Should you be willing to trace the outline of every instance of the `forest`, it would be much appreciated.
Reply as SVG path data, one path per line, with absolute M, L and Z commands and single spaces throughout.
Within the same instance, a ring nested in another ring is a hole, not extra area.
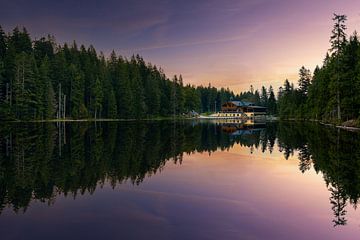
M 357 120 L 359 125 L 360 107 L 360 44 L 358 35 L 356 31 L 348 37 L 346 33 L 346 26 L 347 16 L 334 14 L 333 20 L 334 24 L 330 40 L 331 47 L 327 53 L 321 67 L 317 66 L 312 75 L 309 69 L 302 67 L 299 72 L 299 76 L 298 87 L 286 80 L 283 87 L 280 87 L 278 94 L 278 114 L 281 118 L 310 119 L 336 123 L 342 123 L 349 120 Z
M 243 100 L 267 107 L 269 115 L 276 115 L 281 119 L 307 119 L 338 123 L 351 120 L 360 126 L 360 43 L 356 31 L 349 38 L 346 34 L 346 16 L 334 14 L 333 20 L 334 24 L 330 39 L 331 47 L 327 53 L 321 67 L 317 66 L 313 73 L 304 66 L 300 68 L 297 86 L 287 80 L 275 95 L 272 85 L 256 91 L 251 85 L 250 90 L 236 94 L 228 88 L 217 89 L 210 84 L 206 86 L 185 85 L 181 75 L 168 78 L 160 67 L 144 61 L 140 55 L 134 55 L 128 59 L 113 52 L 106 58 L 102 52 L 98 53 L 93 46 L 86 47 L 82 44 L 79 48 L 75 41 L 71 44 L 57 44 L 54 37 L 49 35 L 33 41 L 25 28 L 21 30 L 17 27 L 6 35 L 0 26 L 0 120 L 38 120 L 61 119 L 146 119 L 160 117 L 179 116 L 194 111 L 201 113 L 219 111 L 222 103 L 231 100 Z
M 66 43 L 62 45 L 57 44 L 54 37 L 49 35 L 33 41 L 26 29 L 15 28 L 11 33 L 6 35 L 0 26 L 0 120 L 35 120 L 58 119 L 139 119 L 163 116 L 179 115 L 194 110 L 198 112 L 205 112 L 219 110 L 221 103 L 235 98 L 234 93 L 228 89 L 211 87 L 184 85 L 182 76 L 174 76 L 170 79 L 165 75 L 162 69 L 150 63 L 145 63 L 144 59 L 138 55 L 134 55 L 129 59 L 119 56 L 113 51 L 107 59 L 102 52 L 98 54 L 93 46 L 86 47 L 82 44 L 79 48 L 75 41 L 70 45 Z
M 231 100 L 244 100 L 268 107 L 270 114 L 276 114 L 276 100 L 272 86 L 267 89 L 262 86 L 261 93 L 251 87 L 249 91 L 236 94 L 228 88 L 218 89 L 210 85 L 204 86 L 184 85 L 182 76 L 175 75 L 171 79 L 167 77 L 162 69 L 150 63 L 146 63 L 140 55 L 134 55 L 129 59 L 117 55 L 113 50 L 107 59 L 102 52 L 98 53 L 92 45 L 87 48 L 82 44 L 79 48 L 75 41 L 71 44 L 57 44 L 55 38 L 49 35 L 33 41 L 26 29 L 17 27 L 10 34 L 5 34 L 0 25 L 0 120 L 6 121 L 17 120 L 83 119 L 140 119 L 182 115 L 192 111 L 201 113 L 219 111 L 222 103 Z

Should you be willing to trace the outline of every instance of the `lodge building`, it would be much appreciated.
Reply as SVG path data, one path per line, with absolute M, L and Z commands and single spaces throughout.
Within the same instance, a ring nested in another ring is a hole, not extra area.
M 243 101 L 228 101 L 230 102 L 225 102 L 221 107 L 221 112 L 218 113 L 218 116 L 227 118 L 228 117 L 236 117 L 234 118 L 241 117 L 245 117 L 254 119 L 257 118 L 265 118 L 266 112 L 267 114 L 267 109 L 266 107 L 258 106 L 252 103 Z

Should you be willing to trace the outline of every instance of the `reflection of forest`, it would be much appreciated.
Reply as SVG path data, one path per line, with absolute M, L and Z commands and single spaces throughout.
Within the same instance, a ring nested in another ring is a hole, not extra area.
M 346 224 L 345 207 L 348 202 L 356 207 L 360 191 L 360 134 L 338 131 L 312 124 L 301 125 L 292 123 L 269 124 L 265 127 L 245 126 L 233 124 L 216 124 L 208 122 L 173 122 L 159 121 L 157 122 L 90 123 L 52 124 L 13 124 L 0 129 L 0 203 L 1 209 L 8 205 L 16 211 L 26 209 L 32 199 L 36 199 L 50 203 L 60 194 L 76 196 L 76 194 L 95 191 L 96 187 L 108 180 L 113 186 L 127 180 L 138 185 L 146 176 L 154 174 L 162 168 L 168 160 L 181 163 L 183 154 L 190 154 L 194 152 L 211 152 L 230 148 L 235 144 L 272 153 L 276 141 L 285 158 L 299 151 L 299 167 L 302 172 L 310 169 L 312 164 L 315 170 L 323 173 L 325 181 L 331 194 L 331 202 L 334 213 L 334 225 Z
M 226 149 L 232 146 L 235 142 L 225 133 L 221 132 L 218 126 L 208 123 L 201 124 L 175 123 L 160 121 L 152 123 L 136 122 L 110 123 L 110 122 L 95 123 L 47 124 L 15 124 L 4 127 L 0 130 L 0 203 L 1 209 L 8 205 L 12 206 L 15 211 L 21 209 L 25 210 L 33 198 L 50 203 L 55 199 L 57 194 L 72 195 L 94 192 L 97 185 L 108 181 L 114 186 L 118 183 L 128 180 L 135 184 L 139 184 L 145 176 L 154 174 L 162 168 L 168 159 L 180 163 L 184 153 L 215 151 L 219 148 Z
M 312 164 L 316 172 L 322 172 L 324 177 L 325 182 L 331 194 L 330 201 L 334 215 L 333 222 L 334 226 L 346 224 L 346 213 L 345 206 L 349 203 L 356 209 L 360 193 L 360 134 L 321 126 L 314 124 L 304 124 L 300 125 L 287 123 L 278 125 L 277 134 L 280 150 L 284 152 L 285 158 L 294 153 L 294 150 L 298 151 L 299 165 L 300 171 L 304 172 L 310 169 Z

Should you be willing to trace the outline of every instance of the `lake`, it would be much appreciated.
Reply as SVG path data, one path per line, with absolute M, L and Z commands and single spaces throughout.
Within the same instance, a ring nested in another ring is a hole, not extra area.
M 238 123 L 219 123 L 208 121 L 153 121 L 131 122 L 49 123 L 3 125 L 0 130 L 0 239 L 7 239 L 321 239 L 356 239 L 360 233 L 360 212 L 356 211 L 360 194 L 360 134 L 313 124 L 304 124 L 287 122 L 245 126 Z

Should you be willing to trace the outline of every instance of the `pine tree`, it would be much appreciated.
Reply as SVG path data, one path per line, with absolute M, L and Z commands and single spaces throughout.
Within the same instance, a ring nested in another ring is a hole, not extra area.
M 16 51 L 16 53 L 21 53 L 23 52 L 27 54 L 31 54 L 32 52 L 32 42 L 30 36 L 25 28 L 22 29 L 22 32 L 20 31 L 18 27 L 17 27 L 13 30 L 12 34 L 9 39 L 9 44 L 13 45 Z
M 39 66 L 41 64 L 40 62 L 44 59 L 45 55 L 48 59 L 53 59 L 54 55 L 54 43 L 50 36 L 48 36 L 48 39 L 47 39 L 43 37 L 39 39 L 41 40 L 36 40 L 34 43 L 34 52 L 35 58 Z
M 177 99 L 177 110 L 178 114 L 180 114 L 184 113 L 184 95 L 183 90 L 184 88 L 182 75 L 181 74 L 179 75 L 178 84 L 176 89 Z M 214 103 L 215 101 L 216 94 L 217 93 L 213 94 L 212 102 Z
M 13 88 L 14 94 L 13 96 L 15 116 L 19 119 L 27 119 L 36 118 L 37 115 L 38 101 L 36 93 L 37 90 L 36 85 L 37 71 L 34 57 L 22 52 L 16 58 L 16 69 L 15 80 Z
M 71 117 L 76 118 L 74 119 L 84 118 L 88 117 L 88 112 L 86 106 L 85 108 L 84 98 L 85 100 L 84 93 L 85 85 L 84 74 L 73 64 L 71 64 L 69 68 L 70 89 L 70 93 L 69 97 L 70 99 L 70 103 L 68 107 L 69 108 L 71 113 Z
M 94 118 L 96 119 L 100 117 L 102 110 L 102 103 L 104 95 L 102 89 L 103 89 L 102 86 L 101 82 L 99 78 L 97 78 L 95 84 L 95 85 L 92 90 L 92 94 L 94 105 Z
M 56 107 L 55 93 L 53 87 L 52 81 L 50 77 L 50 64 L 47 56 L 46 54 L 41 64 L 39 71 L 39 79 L 42 85 L 41 93 L 40 93 L 42 98 L 41 101 L 42 108 L 41 111 L 42 111 L 41 118 L 44 119 L 52 119 L 55 117 Z
M 9 93 L 9 85 L 4 76 L 5 71 L 5 67 L 3 62 L 0 59 L 0 120 L 9 120 L 10 116 L 10 109 L 11 111 L 10 105 L 8 91 Z
M 255 90 L 254 97 L 254 104 L 256 105 L 260 105 L 261 103 L 260 95 L 258 90 Z
M 277 109 L 275 95 L 273 89 L 273 87 L 271 86 L 269 87 L 269 91 L 268 108 L 268 112 L 273 115 L 275 115 L 277 113 Z
M 360 45 L 356 31 L 350 38 L 348 43 L 344 47 L 343 52 L 340 63 L 341 71 L 341 87 L 345 90 L 341 92 L 341 98 L 342 118 L 347 119 L 354 119 L 358 115 L 360 106 L 356 100 L 357 96 L 356 91 L 357 87 L 356 84 L 358 72 L 357 66 L 360 59 L 359 51 Z
M 129 68 L 130 78 L 130 88 L 132 93 L 132 97 L 134 101 L 132 101 L 131 106 L 132 106 L 131 111 L 131 116 L 135 117 L 136 119 L 140 119 L 145 116 L 146 110 L 145 98 L 144 93 L 144 89 L 142 83 L 141 75 L 138 67 L 135 61 L 131 60 Z
M 117 111 L 120 118 L 134 118 L 136 110 L 135 102 L 136 101 L 135 93 L 133 89 L 135 86 L 132 84 L 130 72 L 130 65 L 121 58 L 117 63 L 115 75 L 113 77 L 114 84 L 115 94 L 117 101 L 117 105 L 118 109 Z
M 268 96 L 266 88 L 263 86 L 262 85 L 261 95 L 260 99 L 261 103 L 262 106 L 267 107 L 268 105 Z
M 334 26 L 332 31 L 332 35 L 330 39 L 331 44 L 331 48 L 330 50 L 332 54 L 332 56 L 336 58 L 336 62 L 335 71 L 337 76 L 336 77 L 336 83 L 333 89 L 336 93 L 337 116 L 337 117 L 340 122 L 341 118 L 341 108 L 340 97 L 341 99 L 340 93 L 341 89 L 340 80 L 340 55 L 346 42 L 346 32 L 345 34 L 346 27 L 345 23 L 347 19 L 348 18 L 344 15 L 340 15 L 334 14 L 333 20 L 334 22 Z
M 159 80 L 159 76 L 157 76 L 156 68 L 150 70 L 152 71 L 148 73 L 146 77 L 145 86 L 144 93 L 145 91 L 145 100 L 147 107 L 147 111 L 149 115 L 156 116 L 159 114 L 160 106 L 160 93 Z
M 299 71 L 299 81 L 298 79 L 299 90 L 300 94 L 304 97 L 306 97 L 308 93 L 308 89 L 311 83 L 311 74 L 310 70 L 307 69 L 303 66 L 302 66 Z
M 6 36 L 0 24 L 0 61 L 3 61 L 6 53 Z

